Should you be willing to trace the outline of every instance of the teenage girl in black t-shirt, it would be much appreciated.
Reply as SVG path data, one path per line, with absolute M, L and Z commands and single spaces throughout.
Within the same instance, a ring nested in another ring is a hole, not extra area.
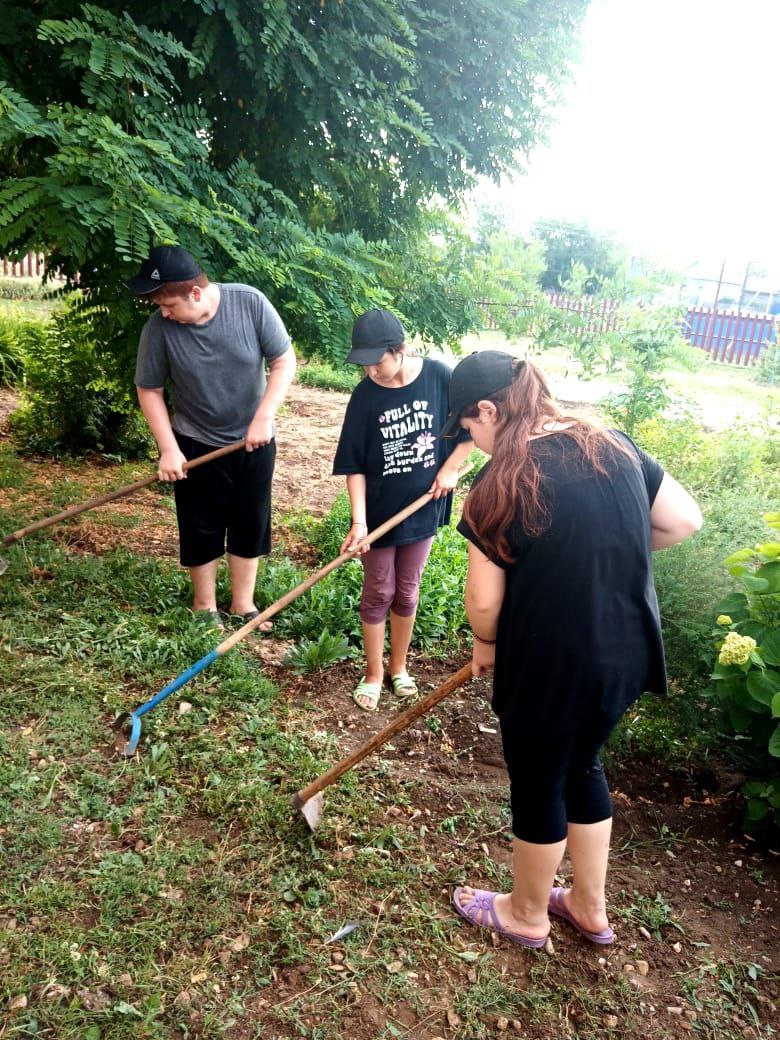
M 493 928 L 523 946 L 543 947 L 550 929 L 549 913 L 562 917 L 590 941 L 605 944 L 614 940 L 606 915 L 605 884 L 613 810 L 598 753 L 625 709 L 646 690 L 664 694 L 666 681 L 657 601 L 652 578 L 651 551 L 675 544 L 699 529 L 702 514 L 688 493 L 625 436 L 559 412 L 539 370 L 502 352 L 488 350 L 465 359 L 454 370 L 449 390 L 451 415 L 444 434 L 463 428 L 490 458 L 467 498 L 459 530 L 470 540 L 465 608 L 474 634 L 473 673 L 494 670 L 493 708 L 498 715 L 509 776 L 513 835 L 513 891 L 507 895 L 465 887 L 454 890 L 455 909 L 472 923 Z M 566 846 L 574 874 L 570 890 L 552 886 Z
M 451 491 L 457 482 L 458 468 L 473 446 L 463 431 L 457 442 L 439 437 L 447 417 L 450 370 L 444 363 L 407 354 L 403 327 L 395 314 L 377 308 L 363 314 L 355 322 L 348 361 L 363 366 L 367 377 L 355 388 L 347 408 L 332 472 L 346 476 L 353 521 L 341 552 L 354 548 L 365 535 L 430 489 L 431 501 L 389 532 L 362 555 L 364 577 L 360 608 L 366 659 L 365 673 L 353 692 L 353 700 L 364 710 L 376 710 L 383 682 L 383 656 L 388 613 L 390 617 L 389 680 L 396 695 L 414 697 L 418 689 L 407 669 L 407 655 L 413 630 L 421 575 L 437 529 L 450 521 Z

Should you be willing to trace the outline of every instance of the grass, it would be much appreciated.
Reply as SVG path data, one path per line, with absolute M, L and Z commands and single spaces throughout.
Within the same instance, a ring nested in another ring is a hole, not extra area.
M 0 312 L 10 313 L 15 315 L 47 319 L 57 305 L 57 299 L 51 295 L 56 289 L 57 282 L 48 287 L 44 287 L 39 279 L 0 277 Z
M 492 788 L 443 775 L 404 773 L 389 753 L 372 759 L 329 791 L 322 826 L 312 837 L 289 805 L 289 795 L 338 758 L 338 741 L 325 727 L 316 687 L 309 701 L 279 690 L 263 668 L 254 642 L 243 643 L 146 717 L 141 755 L 128 762 L 115 753 L 109 724 L 117 712 L 137 706 L 214 645 L 214 634 L 189 614 L 187 584 L 172 561 L 142 559 L 123 550 L 97 558 L 63 550 L 43 533 L 4 552 L 11 564 L 0 585 L 0 687 L 3 691 L 3 724 L 0 736 L 0 1037 L 69 1040 L 236 1040 L 276 1038 L 406 1037 L 421 1032 L 486 1040 L 521 1022 L 519 1035 L 562 1038 L 635 1037 L 646 1031 L 641 993 L 569 939 L 554 957 L 499 946 L 462 924 L 446 907 L 451 886 L 478 877 L 504 889 L 509 885 L 506 807 Z M 700 1034 L 726 1040 L 742 1035 L 729 1017 L 747 1002 L 759 1021 L 758 1036 L 767 1036 L 763 970 L 743 960 L 713 964 L 710 951 L 680 982 L 680 1003 L 697 1014 Z M 279 618 L 291 631 L 320 636 L 324 617 L 339 631 L 360 581 L 358 568 L 343 568 L 340 586 L 328 587 Z M 447 623 L 462 564 L 460 542 L 445 535 L 437 545 L 438 565 L 452 580 L 427 592 L 431 654 L 447 645 Z M 627 927 L 641 925 L 667 942 L 679 934 L 677 917 L 664 896 L 629 886 L 618 899 L 615 913 Z M 684 849 L 688 840 L 656 823 L 615 851 L 621 857 Z M 288 589 L 300 572 L 279 554 L 266 564 L 260 588 L 266 598 Z M 0 488 L 33 487 L 36 467 L 0 449 Z M 327 556 L 338 536 L 338 520 L 301 526 Z M 425 727 L 432 740 L 445 741 L 443 720 L 436 714 Z M 339 943 L 325 941 L 349 920 L 359 926 Z M 0 512 L 0 531 L 13 528 L 10 508 Z M 493 855 L 480 847 L 491 836 Z
M 361 367 L 352 365 L 338 368 L 326 362 L 309 360 L 298 369 L 297 378 L 302 385 L 316 388 L 351 393 L 364 374 Z

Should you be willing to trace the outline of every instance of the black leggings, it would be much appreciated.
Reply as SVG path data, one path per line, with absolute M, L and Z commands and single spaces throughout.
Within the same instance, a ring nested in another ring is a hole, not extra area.
M 518 713 L 508 713 L 501 717 L 501 731 L 505 758 L 509 774 L 513 833 L 518 839 L 537 844 L 552 844 L 566 839 L 568 823 L 592 824 L 612 817 L 612 805 L 606 779 L 599 758 L 599 751 L 621 717 L 606 716 L 596 709 L 592 716 L 586 715 L 576 731 L 561 733 L 532 731 Z

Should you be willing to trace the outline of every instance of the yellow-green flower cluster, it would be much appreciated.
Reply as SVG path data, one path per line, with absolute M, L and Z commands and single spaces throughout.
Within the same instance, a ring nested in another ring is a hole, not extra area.
M 716 619 L 716 624 L 719 626 L 727 626 L 733 624 L 732 618 L 728 615 L 724 614 L 720 614 Z
M 748 636 L 742 636 L 735 632 L 728 632 L 719 653 L 718 662 L 723 665 L 743 665 L 749 660 L 751 652 L 757 645 L 755 640 Z

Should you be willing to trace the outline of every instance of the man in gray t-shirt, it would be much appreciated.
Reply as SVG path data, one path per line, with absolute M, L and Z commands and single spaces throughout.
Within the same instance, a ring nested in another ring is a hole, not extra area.
M 211 283 L 189 252 L 175 246 L 156 247 L 127 288 L 160 308 L 149 318 L 141 334 L 135 378 L 140 406 L 160 449 L 159 479 L 174 481 L 182 565 L 189 568 L 194 588 L 193 611 L 206 611 L 217 621 L 216 576 L 219 559 L 227 549 L 232 591 L 231 613 L 255 617 L 254 591 L 259 555 L 270 551 L 270 494 L 275 454 L 273 419 L 294 376 L 296 362 L 290 338 L 276 310 L 261 292 L 247 285 Z M 183 462 L 245 437 L 247 450 L 184 473 Z M 173 419 L 169 417 L 163 391 L 168 383 L 172 389 Z

